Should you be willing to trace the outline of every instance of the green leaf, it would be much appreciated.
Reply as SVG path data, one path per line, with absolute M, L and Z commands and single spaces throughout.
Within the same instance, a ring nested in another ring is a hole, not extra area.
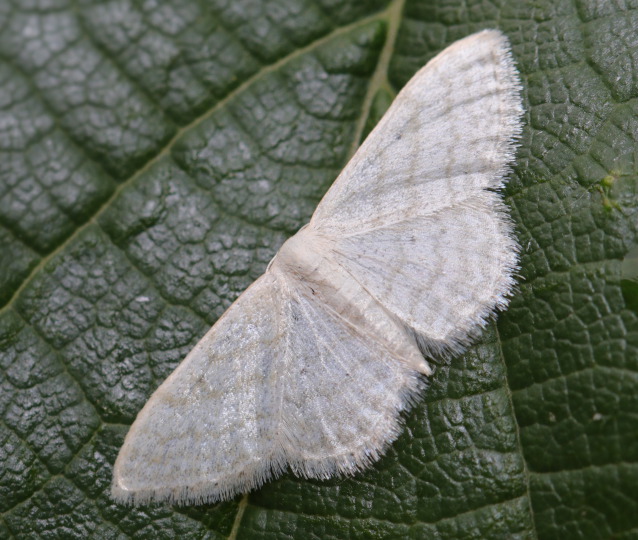
M 638 532 L 638 322 L 635 261 L 638 238 L 638 7 L 635 3 L 557 0 L 476 2 L 416 0 L 409 2 L 306 0 L 224 1 L 49 0 L 0 3 L 0 464 L 0 537 L 17 538 L 634 538 Z M 128 427 L 148 397 L 242 290 L 261 274 L 281 243 L 308 220 L 317 203 L 389 99 L 427 59 L 455 40 L 488 26 L 501 28 L 510 38 L 523 81 L 527 123 L 506 195 L 522 246 L 519 289 L 509 308 L 466 355 L 440 364 L 421 403 L 407 418 L 404 433 L 375 467 L 350 479 L 308 481 L 286 476 L 245 497 L 224 504 L 181 508 L 157 506 L 134 508 L 115 505 L 108 496 L 113 463 Z

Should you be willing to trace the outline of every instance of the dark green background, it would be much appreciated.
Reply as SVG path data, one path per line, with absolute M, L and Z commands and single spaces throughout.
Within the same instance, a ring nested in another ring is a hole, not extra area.
M 493 538 L 638 538 L 638 318 L 634 282 L 622 279 L 622 260 L 637 245 L 638 3 L 588 0 L 486 1 L 438 0 L 388 3 L 381 0 L 174 0 L 170 1 L 0 0 L 0 304 L 0 538 L 11 538 Z M 260 274 L 281 243 L 304 223 L 384 104 L 432 55 L 459 38 L 486 27 L 500 27 L 510 38 L 524 87 L 525 130 L 506 194 L 522 247 L 520 285 L 509 309 L 466 356 L 440 364 L 422 403 L 409 415 L 405 432 L 379 464 L 353 479 L 318 482 L 285 477 L 242 499 L 214 506 L 126 508 L 109 501 L 111 467 L 128 427 L 147 398 L 231 301 Z

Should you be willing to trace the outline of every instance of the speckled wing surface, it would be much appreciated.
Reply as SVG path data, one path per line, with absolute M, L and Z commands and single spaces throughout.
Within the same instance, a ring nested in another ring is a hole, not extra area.
M 322 478 L 358 470 L 386 446 L 388 433 L 399 433 L 399 412 L 406 407 L 406 397 L 421 384 L 415 372 L 402 361 L 399 351 L 391 351 L 384 339 L 369 339 L 370 328 L 353 326 L 316 296 L 299 289 L 287 289 L 295 284 L 276 270 L 261 277 L 231 307 L 146 403 L 130 430 L 115 467 L 114 497 L 139 503 L 157 500 L 195 503 L 226 498 L 258 486 L 290 465 L 299 475 Z
M 336 260 L 386 308 L 417 333 L 424 350 L 434 353 L 455 352 L 476 334 L 495 308 L 504 308 L 513 283 L 512 274 L 517 264 L 517 245 L 502 197 L 493 190 L 502 187 L 514 155 L 516 137 L 520 134 L 522 109 L 518 77 L 510 54 L 508 40 L 501 32 L 487 29 L 450 45 L 410 80 L 322 200 L 312 218 L 309 228 L 333 240 L 330 248 Z
M 520 130 L 521 107 L 516 73 L 505 36 L 494 30 L 481 32 L 451 45 L 415 75 L 324 197 L 310 223 L 285 243 L 264 274 L 233 304 L 147 402 L 129 431 L 115 464 L 112 494 L 117 501 L 136 504 L 158 501 L 182 504 L 220 501 L 255 488 L 289 468 L 299 476 L 320 478 L 356 473 L 378 459 L 401 430 L 401 413 L 410 407 L 431 370 L 423 355 L 458 351 L 481 328 L 494 309 L 505 307 L 517 261 L 517 247 L 505 207 L 495 189 L 502 185 L 513 157 L 513 142 Z

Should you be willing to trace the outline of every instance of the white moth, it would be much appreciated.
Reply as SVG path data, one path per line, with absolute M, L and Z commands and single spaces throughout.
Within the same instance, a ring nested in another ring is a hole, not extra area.
M 131 427 L 115 464 L 112 495 L 116 501 L 135 504 L 159 501 L 181 504 L 221 501 L 256 488 L 289 468 L 298 476 L 321 479 L 356 473 L 378 460 L 401 431 L 401 413 L 411 407 L 431 369 L 424 357 L 459 352 L 476 335 L 496 309 L 505 309 L 514 281 L 518 248 L 506 208 L 496 190 L 503 186 L 521 129 L 522 108 L 519 82 L 505 35 L 490 29 L 462 39 L 440 53 L 413 77 L 322 199 L 310 222 L 284 244 L 261 277 L 240 296 L 151 397 Z

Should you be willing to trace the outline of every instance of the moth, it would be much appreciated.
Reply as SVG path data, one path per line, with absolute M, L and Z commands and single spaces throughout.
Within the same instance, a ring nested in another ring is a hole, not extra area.
M 518 245 L 500 192 L 514 157 L 523 112 L 519 81 L 506 36 L 496 30 L 486 30 L 456 42 L 433 59 L 410 80 L 320 202 L 309 223 L 283 245 L 264 273 L 239 297 L 150 398 L 131 427 L 115 463 L 111 496 L 118 502 L 139 504 L 154 501 L 185 504 L 221 501 L 253 489 L 288 470 L 301 477 L 322 479 L 359 472 L 378 460 L 402 430 L 402 414 L 413 405 L 432 370 L 426 358 L 459 353 L 478 333 L 495 311 L 506 308 L 518 262 Z

